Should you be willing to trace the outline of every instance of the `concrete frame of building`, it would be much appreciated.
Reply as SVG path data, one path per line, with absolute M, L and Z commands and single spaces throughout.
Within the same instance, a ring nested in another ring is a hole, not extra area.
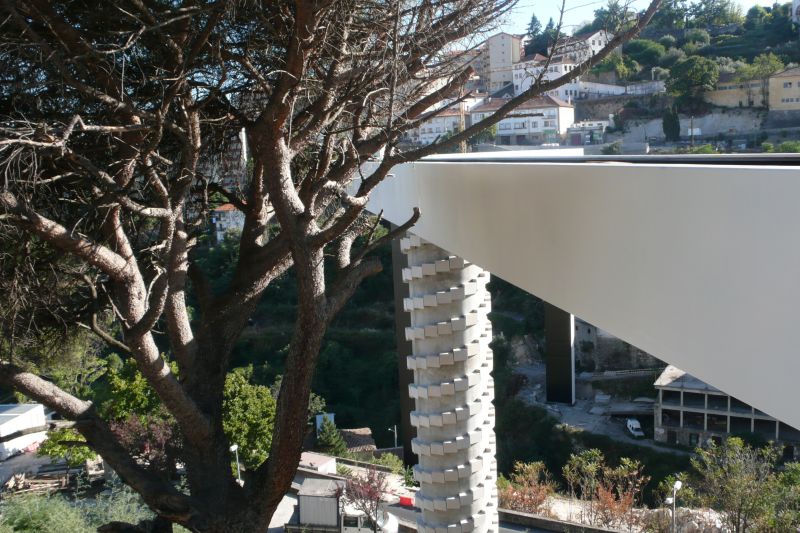
M 693 447 L 705 444 L 710 440 L 719 441 L 732 434 L 756 433 L 768 440 L 785 446 L 785 453 L 791 458 L 800 456 L 800 432 L 751 406 L 709 386 L 705 389 L 663 386 L 656 384 L 658 396 L 654 412 L 654 441 L 684 445 Z
M 423 511 L 417 527 L 420 533 L 441 533 L 498 532 L 498 527 L 494 422 L 494 386 L 492 377 L 491 324 L 488 318 L 491 302 L 486 286 L 489 272 L 412 235 L 400 240 L 400 249 L 407 254 L 409 266 L 402 269 L 402 280 L 408 284 L 408 296 L 403 301 L 404 310 L 410 315 L 410 324 L 405 329 L 405 338 L 412 342 L 412 353 L 407 359 L 407 365 L 414 375 L 414 381 L 407 386 L 417 408 L 410 415 L 411 425 L 415 427 L 417 435 L 412 441 L 412 448 L 420 460 L 414 468 L 414 478 L 421 484 L 415 503 Z

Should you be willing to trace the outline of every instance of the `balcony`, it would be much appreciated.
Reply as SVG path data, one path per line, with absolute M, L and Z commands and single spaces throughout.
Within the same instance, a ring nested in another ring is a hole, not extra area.
M 559 307 L 741 399 L 731 405 L 734 412 L 752 413 L 752 405 L 797 428 L 800 424 L 795 381 L 800 372 L 800 358 L 795 357 L 796 302 L 800 300 L 800 212 L 795 205 L 800 193 L 800 165 L 792 157 L 754 158 L 729 156 L 631 157 L 626 159 L 538 157 L 519 152 L 442 156 L 394 168 L 395 176 L 375 189 L 368 208 L 394 223 L 403 223 L 417 206 L 423 215 L 413 231 L 422 238 L 463 257 Z

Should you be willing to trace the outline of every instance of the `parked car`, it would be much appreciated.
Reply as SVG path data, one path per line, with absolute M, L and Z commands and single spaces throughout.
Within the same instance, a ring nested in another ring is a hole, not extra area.
M 643 438 L 646 436 L 642 430 L 640 422 L 634 418 L 628 418 L 626 424 L 627 428 L 629 432 L 633 437 L 638 439 Z

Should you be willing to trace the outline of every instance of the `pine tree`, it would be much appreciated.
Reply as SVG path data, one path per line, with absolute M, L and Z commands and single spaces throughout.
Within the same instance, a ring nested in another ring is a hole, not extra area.
M 671 108 L 666 110 L 665 109 L 662 119 L 662 127 L 667 141 L 678 141 L 680 138 L 680 126 L 679 117 L 676 108 Z
M 541 31 L 541 24 L 535 14 L 532 14 L 530 22 L 528 26 L 527 33 L 531 38 L 535 37 L 539 35 Z
M 327 417 L 324 417 L 317 436 L 317 446 L 320 451 L 329 455 L 340 457 L 344 456 L 347 451 L 347 446 L 340 432 L 332 420 Z

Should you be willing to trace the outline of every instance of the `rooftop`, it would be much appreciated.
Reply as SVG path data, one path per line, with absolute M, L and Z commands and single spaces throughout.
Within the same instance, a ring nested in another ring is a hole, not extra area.
M 668 365 L 654 383 L 654 387 L 680 388 L 681 389 L 721 393 L 722 391 L 689 374 L 682 370 L 672 365 Z
M 300 467 L 312 468 L 316 468 L 320 466 L 328 463 L 332 461 L 335 462 L 335 458 L 327 455 L 310 452 L 302 452 L 300 462 Z
M 366 451 L 375 451 L 377 448 L 376 444 L 372 436 L 371 429 L 367 427 L 365 428 L 341 429 L 340 431 L 349 451 L 353 452 Z
M 0 404 L 0 416 L 15 416 L 43 408 L 42 404 L 34 403 L 28 403 L 26 404 Z
M 785 70 L 781 72 L 775 74 L 771 77 L 789 77 L 800 76 L 800 67 L 794 67 Z
M 558 98 L 547 95 L 536 97 L 524 103 L 517 108 L 522 110 L 529 109 L 547 107 L 574 107 L 574 106 Z M 492 112 L 496 111 L 510 100 L 510 98 L 490 98 L 481 104 L 474 107 L 470 110 L 471 113 Z
M 234 211 L 238 209 L 231 203 L 226 203 L 221 205 L 214 209 L 212 210 L 215 211 Z
M 306 478 L 303 482 L 298 492 L 298 496 L 334 497 L 335 495 L 343 489 L 343 482 L 329 479 Z

